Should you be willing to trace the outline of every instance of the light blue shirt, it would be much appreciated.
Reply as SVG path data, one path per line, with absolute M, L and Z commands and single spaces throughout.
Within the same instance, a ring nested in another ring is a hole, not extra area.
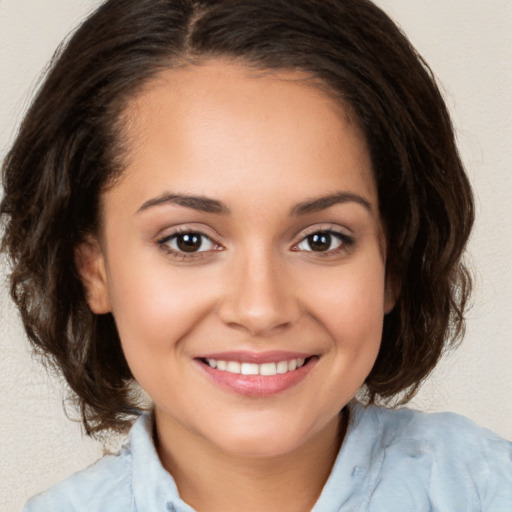
M 377 407 L 364 407 L 355 402 L 350 404 L 350 421 L 347 433 L 328 480 L 312 512 L 512 512 L 512 444 L 489 431 L 460 416 L 448 413 L 426 414 L 407 409 L 389 410 Z M 119 454 L 106 456 L 86 470 L 76 473 L 47 492 L 32 498 L 27 504 L 23 512 L 195 512 L 180 498 L 174 479 L 161 465 L 152 440 L 152 419 L 148 416 L 141 416 L 132 428 L 128 442 Z

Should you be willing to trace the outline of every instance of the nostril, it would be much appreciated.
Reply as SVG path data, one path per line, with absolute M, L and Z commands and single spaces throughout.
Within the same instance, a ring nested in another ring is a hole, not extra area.
M 294 324 L 299 316 L 300 308 L 284 273 L 278 275 L 276 271 L 269 269 L 269 262 L 265 261 L 259 261 L 259 267 L 254 263 L 248 263 L 243 271 L 233 270 L 229 285 L 225 290 L 220 302 L 218 312 L 222 322 L 233 328 L 242 329 L 254 336 L 268 335 L 270 333 L 278 332 Z

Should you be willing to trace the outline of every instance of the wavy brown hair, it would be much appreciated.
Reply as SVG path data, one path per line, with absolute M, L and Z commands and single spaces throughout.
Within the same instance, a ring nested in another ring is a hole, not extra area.
M 225 57 L 262 70 L 301 70 L 348 103 L 368 140 L 379 196 L 380 212 L 387 236 L 387 273 L 398 298 L 394 310 L 385 317 L 381 350 L 365 385 L 368 402 L 409 399 L 436 364 L 445 349 L 455 343 L 463 332 L 464 316 L 471 282 L 461 256 L 473 223 L 474 211 L 471 190 L 457 151 L 450 118 L 431 71 L 396 25 L 377 6 L 366 0 L 110 0 L 101 5 L 58 50 L 2 167 L 4 191 L 0 212 L 5 228 L 1 247 L 10 257 L 12 272 L 10 278 L 12 296 L 19 309 L 28 336 L 37 351 L 61 371 L 77 400 L 87 433 L 93 434 L 109 428 L 123 430 L 137 411 L 138 403 L 131 393 L 132 376 L 123 354 L 112 315 L 94 315 L 89 309 L 74 260 L 74 248 L 99 227 L 99 194 L 123 172 L 122 114 L 128 102 L 158 72 L 179 65 L 197 65 L 209 58 Z

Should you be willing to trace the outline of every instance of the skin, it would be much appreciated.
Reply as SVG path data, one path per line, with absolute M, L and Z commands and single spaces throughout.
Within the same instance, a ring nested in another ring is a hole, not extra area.
M 219 60 L 162 72 L 127 107 L 125 115 L 128 151 L 123 178 L 102 195 L 102 232 L 76 252 L 91 309 L 97 313 L 113 312 L 127 360 L 135 378 L 154 401 L 159 453 L 164 466 L 173 474 L 183 499 L 200 511 L 311 510 L 329 474 L 340 443 L 339 413 L 363 383 L 375 362 L 381 341 L 383 317 L 394 305 L 386 286 L 384 245 L 375 183 L 366 140 L 346 109 L 298 72 L 257 72 L 230 62 Z M 279 350 L 313 355 L 303 378 L 283 391 L 263 395 L 241 393 L 216 383 L 197 359 L 211 353 L 240 352 L 258 354 Z M 185 254 L 179 252 L 175 230 L 205 233 L 200 251 Z M 209 198 L 222 203 L 223 212 L 197 210 L 197 203 L 169 200 L 170 194 Z M 321 250 L 312 250 L 311 233 L 337 232 Z M 298 212 L 300 205 L 325 196 L 337 198 Z

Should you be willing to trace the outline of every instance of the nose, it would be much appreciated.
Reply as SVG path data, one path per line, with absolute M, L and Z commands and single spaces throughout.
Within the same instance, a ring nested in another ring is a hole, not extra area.
M 300 316 L 300 304 L 295 293 L 294 280 L 284 267 L 284 263 L 279 264 L 278 258 L 260 251 L 260 253 L 242 256 L 229 266 L 226 289 L 219 311 L 220 318 L 223 322 L 231 327 L 246 331 L 253 336 L 270 336 L 295 324 Z

